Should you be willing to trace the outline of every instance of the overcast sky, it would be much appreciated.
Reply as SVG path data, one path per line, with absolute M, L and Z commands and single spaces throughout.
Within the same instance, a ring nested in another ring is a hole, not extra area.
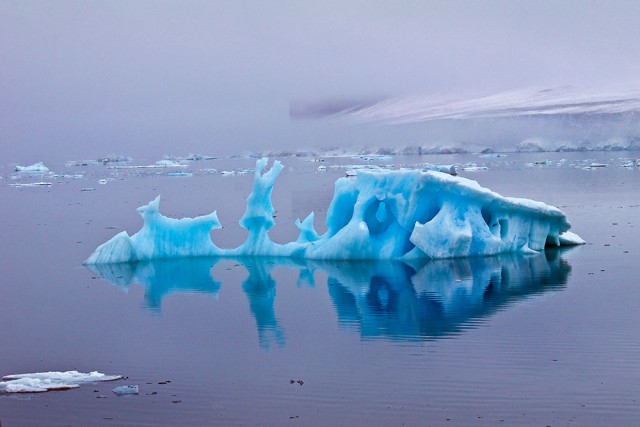
M 64 151 L 70 157 L 151 152 L 181 154 L 197 151 L 213 154 L 244 149 L 291 147 L 312 140 L 322 126 L 291 123 L 288 113 L 289 101 L 427 94 L 462 94 L 530 87 L 637 85 L 640 73 L 640 1 L 402 1 L 257 1 L 56 1 L 0 0 L 0 153 L 10 161 L 42 160 L 55 151 Z

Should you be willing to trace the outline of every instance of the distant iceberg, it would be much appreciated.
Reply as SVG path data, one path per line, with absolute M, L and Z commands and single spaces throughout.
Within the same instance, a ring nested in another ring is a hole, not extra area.
M 366 259 L 406 260 L 426 258 L 435 259 L 513 253 L 533 253 L 542 251 L 547 246 L 575 245 L 585 243 L 580 237 L 568 231 L 571 227 L 563 212 L 552 206 L 527 199 L 504 197 L 481 186 L 475 181 L 435 171 L 409 170 L 361 170 L 355 179 L 341 178 L 336 181 L 334 196 L 327 213 L 327 233 L 318 236 L 313 224 L 313 212 L 303 221 L 295 221 L 300 233 L 296 241 L 280 245 L 271 241 L 267 232 L 275 225 L 271 193 L 276 180 L 283 167 L 279 161 L 275 161 L 271 169 L 263 174 L 269 159 L 263 158 L 257 161 L 254 176 L 254 188 L 247 201 L 246 211 L 239 224 L 249 232 L 245 242 L 236 249 L 220 249 L 211 240 L 210 233 L 221 226 L 215 211 L 210 214 L 193 218 L 173 219 L 159 213 L 159 198 L 138 209 L 144 221 L 143 228 L 132 236 L 123 231 L 97 248 L 86 260 L 85 264 L 128 262 L 191 256 L 272 256 L 327 260 Z
M 49 168 L 47 168 L 43 162 L 38 162 L 32 165 L 24 166 L 17 165 L 15 168 L 16 173 L 17 172 L 32 173 L 47 173 L 49 172 Z

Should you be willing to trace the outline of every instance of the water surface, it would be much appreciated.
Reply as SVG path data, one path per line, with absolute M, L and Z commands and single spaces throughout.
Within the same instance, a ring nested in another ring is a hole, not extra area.
M 253 159 L 220 159 L 192 162 L 180 170 L 193 176 L 168 176 L 169 169 L 115 168 L 108 164 L 47 164 L 57 176 L 17 176 L 10 165 L 0 165 L 1 230 L 0 271 L 3 307 L 0 311 L 0 374 L 74 369 L 128 375 L 124 382 L 89 384 L 72 391 L 20 396 L 0 395 L 0 419 L 3 426 L 46 425 L 378 425 L 634 425 L 640 416 L 637 401 L 640 391 L 638 265 L 640 170 L 620 167 L 627 162 L 616 153 L 542 153 L 490 159 L 470 155 L 399 157 L 376 163 L 396 168 L 424 163 L 475 163 L 489 167 L 488 171 L 460 173 L 503 195 L 533 198 L 561 207 L 587 245 L 569 250 L 551 250 L 536 256 L 512 255 L 415 263 L 379 262 L 332 263 L 281 259 L 185 259 L 85 268 L 81 264 L 94 248 L 121 230 L 136 232 L 142 224 L 135 208 L 162 194 L 161 212 L 175 217 L 198 215 L 217 209 L 224 228 L 213 232 L 213 240 L 221 247 L 234 247 L 247 235 L 237 224 L 251 187 Z M 288 157 L 273 194 L 277 225 L 270 233 L 275 242 L 291 241 L 297 234 L 293 221 L 315 210 L 317 230 L 321 231 L 336 179 L 355 164 L 372 164 L 364 159 L 335 158 L 317 162 Z M 139 384 L 140 396 L 117 397 L 109 390 L 123 384 Z M 48 187 L 14 187 L 12 183 L 52 182 Z M 159 159 L 135 159 L 126 165 L 149 165 Z M 607 163 L 607 168 L 582 169 L 593 162 Z

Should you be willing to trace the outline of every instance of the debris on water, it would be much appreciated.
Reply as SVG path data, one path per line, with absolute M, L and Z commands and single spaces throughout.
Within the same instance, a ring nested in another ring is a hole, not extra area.
M 93 187 L 84 187 L 86 188 L 81 188 L 81 192 L 85 192 L 94 191 L 97 189 Z
M 113 389 L 112 392 L 117 396 L 134 395 L 138 395 L 139 393 L 139 386 L 137 385 L 127 385 L 123 386 L 120 386 Z
M 171 383 L 171 381 L 170 380 L 166 380 L 164 381 L 158 382 L 158 384 L 163 385 Z
M 296 380 L 292 379 L 290 380 L 290 384 L 294 384 L 296 383 L 300 385 L 303 385 L 304 383 L 304 381 L 300 379 Z

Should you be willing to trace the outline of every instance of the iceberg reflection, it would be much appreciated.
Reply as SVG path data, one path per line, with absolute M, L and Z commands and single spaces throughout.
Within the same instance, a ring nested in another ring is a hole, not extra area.
M 327 287 L 341 328 L 360 332 L 361 338 L 412 341 L 435 339 L 456 335 L 478 323 L 495 312 L 527 297 L 564 288 L 572 268 L 562 256 L 564 249 L 551 249 L 536 255 L 511 254 L 489 257 L 456 258 L 440 260 L 423 260 L 414 262 L 384 261 L 324 261 L 284 258 L 234 258 L 234 267 L 241 267 L 249 274 L 242 283 L 242 289 L 247 297 L 250 311 L 255 320 L 261 347 L 284 346 L 286 337 L 283 326 L 275 311 L 276 281 L 272 275 L 272 269 L 284 267 L 299 274 L 298 285 L 306 282 L 313 287 L 316 276 L 327 277 Z M 166 296 L 176 293 L 203 293 L 217 295 L 223 283 L 212 276 L 218 271 L 212 269 L 217 263 L 230 258 L 185 258 L 132 263 L 89 265 L 90 269 L 116 286 L 126 289 L 134 282 L 144 286 L 146 307 L 159 311 L 161 302 Z M 234 270 L 231 277 L 236 278 Z

